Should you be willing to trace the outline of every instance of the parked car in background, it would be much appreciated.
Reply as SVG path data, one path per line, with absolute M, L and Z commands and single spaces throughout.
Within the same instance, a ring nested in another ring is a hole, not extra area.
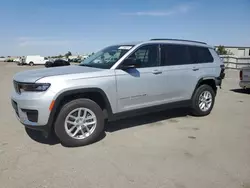
M 68 66 L 71 64 L 67 61 L 62 59 L 57 59 L 53 61 L 48 61 L 45 63 L 45 67 L 49 68 L 50 67 L 55 67 L 64 66 Z
M 16 58 L 12 60 L 14 61 L 12 62 L 19 63 L 21 62 L 21 58 Z
M 70 59 L 67 61 L 71 62 L 78 63 L 82 61 L 80 58 L 73 58 L 75 59 Z
M 18 119 L 28 129 L 34 129 L 42 131 L 47 135 L 53 130 L 63 145 L 72 146 L 81 146 L 96 142 L 104 131 L 104 126 L 106 121 L 112 121 L 130 116 L 134 116 L 139 114 L 148 113 L 171 108 L 188 107 L 194 116 L 204 116 L 209 115 L 213 108 L 217 92 L 217 87 L 221 86 L 224 75 L 224 65 L 214 48 L 202 42 L 172 39 L 153 39 L 148 41 L 136 43 L 129 43 L 110 46 L 101 50 L 83 61 L 77 66 L 61 67 L 49 69 L 43 69 L 21 72 L 16 74 L 13 81 L 15 89 L 11 97 L 12 104 Z
M 9 58 L 8 58 L 3 61 L 5 62 L 13 62 L 13 59 Z
M 84 60 L 88 58 L 90 56 L 88 55 L 83 55 L 81 59 Z
M 38 65 L 45 65 L 48 60 L 48 58 L 40 56 L 41 55 L 29 55 L 31 56 L 26 56 L 22 62 L 21 61 L 20 65 L 24 65 L 26 64 L 31 66 Z
M 244 67 L 240 69 L 240 73 L 239 77 L 240 75 L 240 80 L 239 84 L 241 88 L 246 89 L 250 89 L 250 67 Z

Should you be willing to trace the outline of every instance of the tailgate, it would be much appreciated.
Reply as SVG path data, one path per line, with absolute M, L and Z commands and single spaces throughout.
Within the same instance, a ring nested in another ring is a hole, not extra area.
M 243 69 L 242 72 L 242 81 L 250 81 L 250 68 L 248 69 Z

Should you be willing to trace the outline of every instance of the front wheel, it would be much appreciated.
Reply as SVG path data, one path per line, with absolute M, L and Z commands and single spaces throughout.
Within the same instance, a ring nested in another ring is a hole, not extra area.
M 196 116 L 204 116 L 209 115 L 212 110 L 214 105 L 215 97 L 215 93 L 212 87 L 208 85 L 204 84 L 204 85 L 199 86 L 196 90 L 193 96 L 192 101 L 192 114 Z
M 90 144 L 98 140 L 104 130 L 104 116 L 102 111 L 98 104 L 91 100 L 87 99 L 78 99 L 71 101 L 63 106 L 63 107 L 58 115 L 57 119 L 55 123 L 55 132 L 57 136 L 63 145 L 75 147 L 76 146 L 82 146 Z
M 34 63 L 33 62 L 29 62 L 30 67 L 31 66 L 34 66 Z

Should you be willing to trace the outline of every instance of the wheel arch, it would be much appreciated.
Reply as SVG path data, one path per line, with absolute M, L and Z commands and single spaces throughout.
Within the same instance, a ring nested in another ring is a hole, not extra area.
M 106 94 L 102 89 L 98 88 L 86 88 L 82 89 L 76 89 L 65 91 L 58 95 L 55 100 L 54 105 L 51 111 L 48 122 L 49 129 L 53 128 L 53 126 L 62 106 L 68 102 L 75 99 L 82 98 L 87 98 L 92 100 L 96 102 L 102 109 L 106 118 L 108 118 L 112 116 L 113 114 L 112 108 L 108 98 Z
M 192 96 L 192 98 L 195 92 L 198 87 L 204 84 L 206 84 L 212 87 L 216 95 L 217 91 L 216 79 L 213 77 L 202 77 L 204 78 L 200 78 L 197 83 L 193 92 Z

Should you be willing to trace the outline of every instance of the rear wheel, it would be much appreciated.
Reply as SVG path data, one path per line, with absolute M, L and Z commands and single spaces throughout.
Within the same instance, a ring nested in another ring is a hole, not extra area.
M 244 88 L 246 93 L 250 93 L 250 88 Z
M 100 107 L 94 101 L 87 99 L 77 99 L 70 102 L 63 106 L 59 114 L 55 123 L 55 132 L 57 136 L 63 145 L 68 146 L 81 146 L 90 144 L 98 140 L 104 130 L 104 116 L 102 111 Z
M 52 67 L 52 65 L 53 63 L 49 61 L 45 63 L 45 67 L 48 67 L 46 68 Z
M 29 62 L 29 65 L 32 66 L 35 64 L 33 62 Z
M 196 89 L 196 90 L 193 96 L 192 101 L 192 114 L 196 116 L 205 116 L 209 114 L 212 110 L 214 105 L 215 97 L 215 92 L 211 86 L 205 84 L 200 86 Z

